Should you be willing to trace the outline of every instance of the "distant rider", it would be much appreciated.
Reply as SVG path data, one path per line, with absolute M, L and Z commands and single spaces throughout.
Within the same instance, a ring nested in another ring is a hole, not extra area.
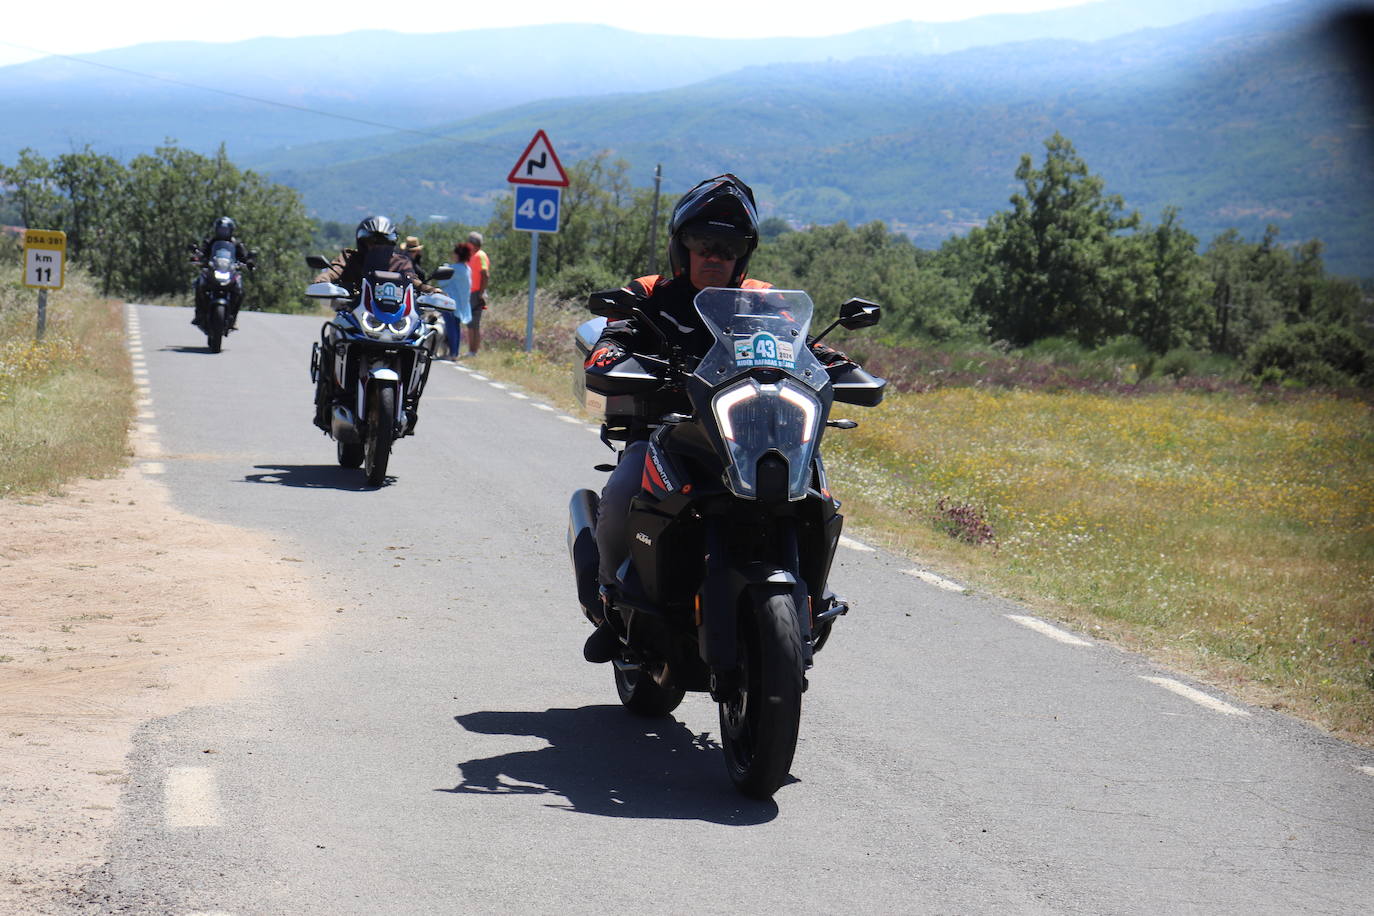
M 203 266 L 194 281 L 195 301 L 195 313 L 191 323 L 199 327 L 206 313 L 207 297 L 205 287 L 207 280 L 207 272 L 212 250 L 217 242 L 230 242 L 234 247 L 234 260 L 251 270 L 256 266 L 253 255 L 236 236 L 237 227 L 233 218 L 222 216 L 214 221 L 211 234 L 194 247 L 192 262 Z M 241 277 L 236 274 L 233 282 L 228 323 L 231 329 L 236 328 L 236 318 L 243 296 Z

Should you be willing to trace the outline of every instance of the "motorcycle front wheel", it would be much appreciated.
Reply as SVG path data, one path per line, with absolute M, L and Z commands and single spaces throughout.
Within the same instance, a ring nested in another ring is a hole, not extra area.
M 379 487 L 384 484 L 395 431 L 395 389 L 389 386 L 380 388 L 369 406 L 368 427 L 365 450 L 365 472 L 369 485 Z
M 617 692 L 624 707 L 631 712 L 642 716 L 656 718 L 668 715 L 680 705 L 686 692 L 679 688 L 664 688 L 657 683 L 648 672 L 637 666 L 622 666 L 621 661 L 617 660 L 612 663 Z
M 213 354 L 221 352 L 223 335 L 226 321 L 225 307 L 221 305 L 216 305 L 207 317 L 208 328 L 206 328 L 208 348 Z
M 769 799 L 787 778 L 795 751 L 799 729 L 804 667 L 800 635 L 793 599 L 790 594 L 775 594 L 741 609 L 739 620 L 740 671 L 738 691 L 726 702 L 718 703 L 724 755 L 731 780 L 743 794 L 760 799 Z

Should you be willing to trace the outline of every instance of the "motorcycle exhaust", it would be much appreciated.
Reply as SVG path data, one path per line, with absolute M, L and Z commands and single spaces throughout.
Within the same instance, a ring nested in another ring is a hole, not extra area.
M 586 616 L 596 624 L 603 617 L 598 578 L 599 554 L 595 539 L 594 528 L 599 502 L 598 494 L 588 489 L 580 489 L 574 493 L 569 506 L 569 523 L 567 541 L 576 581 L 579 601 Z
M 361 442 L 361 437 L 357 428 L 355 418 L 351 410 L 343 406 L 334 406 L 331 418 L 331 434 L 335 440 L 347 444 L 357 444 Z

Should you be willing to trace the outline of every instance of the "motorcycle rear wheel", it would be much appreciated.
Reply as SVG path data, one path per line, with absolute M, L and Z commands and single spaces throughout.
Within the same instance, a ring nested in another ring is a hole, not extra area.
M 223 335 L 226 322 L 225 307 L 217 304 L 206 318 L 208 326 L 206 330 L 208 350 L 213 353 L 221 352 Z
M 623 669 L 619 664 L 613 663 L 615 683 L 620 700 L 627 710 L 637 715 L 654 718 L 666 716 L 678 707 L 685 695 L 685 690 L 675 687 L 663 688 L 642 668 Z
M 731 780 L 743 794 L 759 799 L 769 799 L 787 778 L 795 751 L 799 729 L 804 667 L 799 627 L 791 594 L 774 594 L 741 610 L 739 627 L 740 681 L 738 693 L 727 702 L 718 704 L 724 755 Z
M 365 455 L 365 449 L 362 443 L 351 443 L 337 442 L 337 457 L 339 465 L 346 468 L 359 468 L 363 463 Z
M 365 470 L 368 484 L 375 487 L 384 486 L 388 463 L 395 432 L 395 390 L 391 387 L 381 387 L 369 406 L 368 429 L 365 448 Z

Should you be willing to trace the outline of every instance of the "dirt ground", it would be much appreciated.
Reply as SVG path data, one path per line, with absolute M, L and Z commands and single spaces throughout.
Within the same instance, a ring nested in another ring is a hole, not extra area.
M 171 506 L 164 488 L 131 469 L 115 479 L 77 481 L 62 497 L 0 502 L 0 913 L 44 913 L 90 869 L 101 864 L 125 776 L 124 763 L 134 728 L 148 719 L 231 697 L 267 665 L 296 650 L 324 622 L 327 611 L 316 600 L 297 563 L 266 537 L 180 514 Z

